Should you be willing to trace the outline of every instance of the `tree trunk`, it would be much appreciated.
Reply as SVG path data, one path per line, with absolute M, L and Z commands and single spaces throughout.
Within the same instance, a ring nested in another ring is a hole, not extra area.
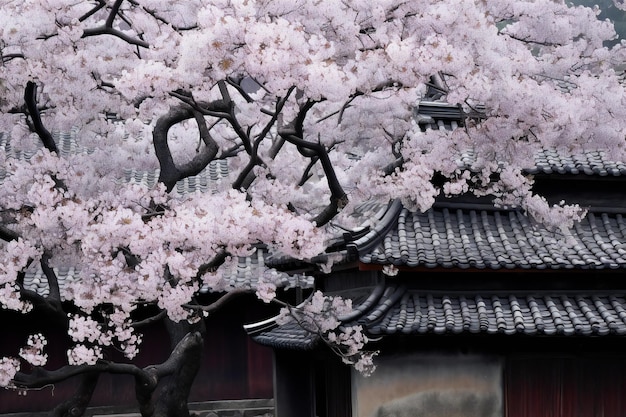
M 94 372 L 82 375 L 81 382 L 77 391 L 72 397 L 55 407 L 50 413 L 50 417 L 79 417 L 83 415 L 91 399 L 99 378 L 99 372 Z
M 166 319 L 166 325 L 170 338 L 172 346 L 176 346 L 185 335 L 194 332 L 195 336 L 192 344 L 174 359 L 176 363 L 176 369 L 172 375 L 162 380 L 154 410 L 153 417 L 189 417 L 188 400 L 193 383 L 199 370 L 203 349 L 203 338 L 204 328 L 202 320 L 199 324 L 192 325 L 186 322 L 174 323 Z

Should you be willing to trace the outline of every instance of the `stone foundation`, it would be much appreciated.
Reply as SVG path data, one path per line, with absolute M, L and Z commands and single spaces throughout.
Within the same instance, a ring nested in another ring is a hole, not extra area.
M 189 404 L 190 413 L 192 417 L 274 417 L 274 399 L 250 399 L 248 400 L 237 400 L 213 401 Z M 112 407 L 98 407 L 88 408 L 83 417 L 141 417 L 136 408 L 126 407 Z M 48 415 L 48 413 L 12 413 L 1 415 L 4 417 L 43 417 Z

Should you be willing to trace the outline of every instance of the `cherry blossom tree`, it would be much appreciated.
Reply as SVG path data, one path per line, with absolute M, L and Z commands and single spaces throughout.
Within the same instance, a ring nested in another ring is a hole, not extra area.
M 40 308 L 58 316 L 75 344 L 67 356 L 67 367 L 46 370 L 45 336 L 34 333 L 14 356 L 0 359 L 0 385 L 20 388 L 37 387 L 73 376 L 110 372 L 134 375 L 142 416 L 188 416 L 185 400 L 197 369 L 202 319 L 241 291 L 254 291 L 262 301 L 275 301 L 277 283 L 270 268 L 249 288 L 229 286 L 224 273 L 240 257 L 248 256 L 260 247 L 314 265 L 336 228 L 356 226 L 350 214 L 357 203 L 373 199 L 383 202 L 398 199 L 414 209 L 427 210 L 439 193 L 494 195 L 498 204 L 521 206 L 542 223 L 563 227 L 583 213 L 577 206 L 551 206 L 531 192 L 532 179 L 521 174 L 542 146 L 570 153 L 605 148 L 617 161 L 625 155 L 626 106 L 620 68 L 626 56 L 610 21 L 598 20 L 599 10 L 552 0 L 365 1 L 361 0 L 157 0 L 0 0 L 0 131 L 11 137 L 2 151 L 5 162 L 0 193 L 0 305 L 24 313 Z M 367 340 L 359 328 L 342 329 L 337 318 L 350 309 L 350 302 L 315 293 L 304 307 L 285 306 L 285 315 L 321 336 L 338 354 L 364 372 L 372 370 L 372 353 L 364 351 Z M 155 305 L 160 313 L 147 320 L 167 320 L 175 344 L 169 360 L 144 369 L 130 362 L 141 347 L 141 334 L 132 314 L 141 305 Z M 413 108 L 434 91 L 439 100 L 458 105 L 465 119 L 459 129 L 422 131 L 413 118 Z M 177 186 L 216 161 L 228 164 L 228 178 L 213 192 L 180 193 Z M 24 274 L 31 268 L 41 268 L 49 283 L 49 294 L 42 295 L 24 286 Z M 73 131 L 78 143 L 72 152 L 60 149 L 51 131 Z M 61 289 L 54 268 L 74 266 L 79 278 Z M 159 172 L 156 184 L 122 180 L 133 170 Z M 122 349 L 129 363 L 114 363 L 101 359 L 108 348 Z M 223 297 L 205 306 L 195 298 L 201 286 Z M 476 155 L 470 170 L 458 161 L 459 152 L 469 149 Z M 166 375 L 171 377 L 158 402 L 152 395 Z M 85 408 L 90 395 L 76 395 L 74 409 Z M 327 272 L 330 262 L 320 262 L 319 269 Z

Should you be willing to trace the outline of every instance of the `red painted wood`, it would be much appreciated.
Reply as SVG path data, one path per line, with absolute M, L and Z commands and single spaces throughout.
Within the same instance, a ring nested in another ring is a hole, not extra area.
M 207 334 L 201 367 L 190 396 L 190 401 L 202 401 L 236 399 L 273 398 L 273 362 L 271 349 L 254 343 L 242 328 L 243 324 L 268 317 L 252 308 L 253 303 L 248 298 L 233 303 L 207 320 Z M 76 390 L 76 381 L 72 379 L 37 391 L 30 391 L 24 396 L 15 391 L 0 389 L 0 413 L 48 411 L 68 397 Z M 89 406 L 123 406 L 136 404 L 134 393 L 134 379 L 128 376 L 102 374 Z M 14 355 L 25 342 L 30 331 L 37 327 L 31 324 L 36 323 L 45 329 L 45 319 L 19 316 L 2 311 L 0 318 L 5 325 L 0 343 L 0 357 Z M 140 366 L 162 362 L 169 356 L 169 341 L 164 329 L 157 325 L 144 330 L 143 347 L 134 362 Z M 54 369 L 63 365 L 65 353 L 69 345 L 64 334 L 52 334 L 46 333 L 49 342 L 46 349 L 49 355 L 49 369 Z M 122 357 L 116 356 L 111 359 L 124 361 Z
M 505 373 L 505 401 L 506 417 L 622 417 L 626 415 L 626 357 L 622 356 L 596 356 L 557 357 L 547 358 L 536 357 L 513 358 L 508 361 Z

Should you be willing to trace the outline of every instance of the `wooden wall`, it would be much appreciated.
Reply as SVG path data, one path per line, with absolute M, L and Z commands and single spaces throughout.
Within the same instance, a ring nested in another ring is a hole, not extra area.
M 193 388 L 190 401 L 202 401 L 236 399 L 273 398 L 273 362 L 271 349 L 254 343 L 243 330 L 242 324 L 268 317 L 262 308 L 257 309 L 254 300 L 241 298 L 207 319 L 207 334 L 201 368 Z M 0 317 L 4 334 L 0 339 L 0 357 L 16 354 L 19 347 L 24 344 L 29 331 L 43 331 L 50 340 L 46 350 L 49 354 L 49 370 L 62 366 L 69 343 L 63 334 L 50 331 L 50 325 L 44 317 L 30 316 L 26 321 L 24 316 L 2 311 Z M 0 389 L 0 413 L 50 410 L 75 390 L 77 382 L 72 379 L 40 390 L 31 390 L 24 396 L 15 391 Z M 103 374 L 89 406 L 101 406 L 110 405 L 121 406 L 134 405 L 134 380 L 129 376 Z M 141 366 L 164 361 L 169 353 L 169 341 L 163 327 L 154 326 L 144 331 L 143 348 L 134 362 Z
M 580 354 L 568 356 L 531 356 L 510 358 L 507 365 L 505 382 L 506 400 L 506 417 L 622 417 L 626 415 L 626 356 L 604 355 L 589 355 Z

